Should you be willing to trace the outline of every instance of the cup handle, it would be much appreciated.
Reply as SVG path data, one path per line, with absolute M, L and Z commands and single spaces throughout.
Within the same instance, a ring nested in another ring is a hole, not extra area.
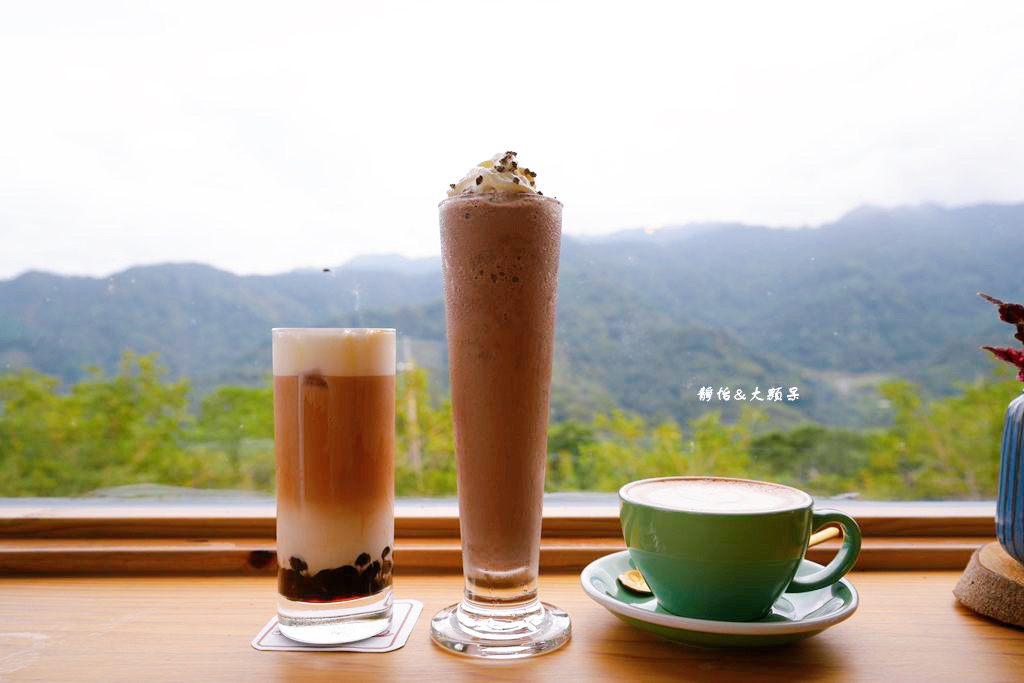
M 809 576 L 793 579 L 786 590 L 795 593 L 816 590 L 833 584 L 841 578 L 851 569 L 857 558 L 861 545 L 861 534 L 858 524 L 849 516 L 836 510 L 828 509 L 820 509 L 812 512 L 812 531 L 817 531 L 828 524 L 837 523 L 842 529 L 843 541 L 841 549 L 827 566 Z

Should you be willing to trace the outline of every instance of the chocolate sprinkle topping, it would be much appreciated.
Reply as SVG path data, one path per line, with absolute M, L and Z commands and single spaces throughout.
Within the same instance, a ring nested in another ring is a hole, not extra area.
M 500 174 L 511 173 L 512 177 L 512 182 L 518 185 L 524 185 L 531 190 L 536 190 L 536 173 L 525 167 L 520 167 L 515 157 L 517 153 L 513 151 L 507 151 L 500 159 L 496 156 L 489 160 L 481 163 L 480 165 L 487 167 Z M 484 174 L 475 176 L 475 186 L 481 186 L 484 182 Z M 459 183 L 450 183 L 451 190 L 459 189 Z M 470 189 L 463 189 L 463 194 L 472 193 Z

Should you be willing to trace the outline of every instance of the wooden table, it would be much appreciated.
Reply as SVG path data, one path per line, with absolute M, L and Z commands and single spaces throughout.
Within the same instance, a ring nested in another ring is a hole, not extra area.
M 676 645 L 631 628 L 585 596 L 575 574 L 548 574 L 541 578 L 541 598 L 565 608 L 572 615 L 574 635 L 567 647 L 543 657 L 511 662 L 480 661 L 447 654 L 431 644 L 427 630 L 431 614 L 460 597 L 461 576 L 452 573 L 396 576 L 396 597 L 417 597 L 425 608 L 406 647 L 388 654 L 260 652 L 249 643 L 274 612 L 275 579 L 249 576 L 3 577 L 0 581 L 0 680 L 95 681 L 436 680 L 653 680 L 664 680 L 1017 681 L 1024 679 L 1024 630 L 1003 626 L 960 607 L 951 593 L 960 572 L 884 571 L 851 574 L 862 601 L 852 618 L 807 641 L 782 648 L 751 650 L 710 650 Z

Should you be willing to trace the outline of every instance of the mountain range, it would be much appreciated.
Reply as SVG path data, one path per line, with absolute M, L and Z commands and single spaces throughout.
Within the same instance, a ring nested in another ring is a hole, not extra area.
M 884 421 L 884 407 L 873 388 L 883 379 L 910 379 L 932 394 L 944 393 L 994 367 L 976 346 L 1010 342 L 1009 330 L 975 293 L 981 290 L 1006 300 L 1024 300 L 1024 205 L 987 204 L 953 208 L 930 205 L 894 208 L 861 207 L 835 222 L 812 228 L 771 228 L 731 223 L 682 226 L 655 231 L 629 230 L 600 238 L 563 237 L 552 407 L 554 418 L 579 417 L 616 407 L 655 418 L 689 419 L 712 407 L 734 416 L 741 403 L 697 400 L 699 388 L 799 388 L 800 400 L 769 405 L 769 416 L 778 423 L 811 420 L 833 425 L 864 425 Z M 135 267 L 104 278 L 72 277 L 34 271 L 0 282 L 0 370 L 31 367 L 72 384 L 89 364 L 111 371 L 123 350 L 158 352 L 173 376 L 188 376 L 199 393 L 222 384 L 262 384 L 269 374 L 270 327 L 382 325 L 400 330 L 399 360 L 427 367 L 436 392 L 446 391 L 447 373 L 439 259 L 363 256 L 330 271 L 297 271 L 270 276 L 239 276 L 200 264 L 166 264 Z

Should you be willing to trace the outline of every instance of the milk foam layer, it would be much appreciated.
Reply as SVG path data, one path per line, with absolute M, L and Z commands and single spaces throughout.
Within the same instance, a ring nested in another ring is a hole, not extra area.
M 763 512 L 798 508 L 811 503 L 811 498 L 804 492 L 779 485 L 743 480 L 705 478 L 689 479 L 681 478 L 640 483 L 626 488 L 622 494 L 630 501 L 659 507 L 685 511 L 719 513 Z
M 396 348 L 395 331 L 391 329 L 290 328 L 272 329 L 273 341 L 273 374 L 278 376 L 308 374 L 317 374 L 341 377 L 394 375 L 395 371 Z

